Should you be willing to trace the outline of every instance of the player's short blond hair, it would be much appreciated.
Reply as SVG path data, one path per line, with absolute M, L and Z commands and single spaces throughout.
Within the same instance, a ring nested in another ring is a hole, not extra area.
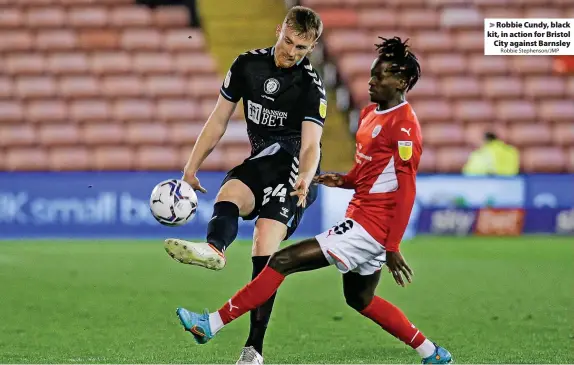
M 309 8 L 301 6 L 296 6 L 291 8 L 284 19 L 284 23 L 292 29 L 299 36 L 308 39 L 316 40 L 321 36 L 323 29 L 323 24 L 319 15 L 313 10 Z

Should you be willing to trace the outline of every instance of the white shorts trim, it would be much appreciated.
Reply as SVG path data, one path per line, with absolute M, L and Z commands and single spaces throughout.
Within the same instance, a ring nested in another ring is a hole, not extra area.
M 346 218 L 338 223 L 330 229 L 320 234 L 315 237 L 319 243 L 324 254 L 329 263 L 336 266 L 340 272 L 344 273 L 351 272 L 355 272 L 361 275 L 370 275 L 381 269 L 386 260 L 386 252 L 383 246 L 378 242 L 358 223 L 350 218 Z

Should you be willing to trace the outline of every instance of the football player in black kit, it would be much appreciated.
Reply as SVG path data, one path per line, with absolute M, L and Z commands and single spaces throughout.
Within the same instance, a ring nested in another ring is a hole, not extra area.
M 217 196 L 212 217 L 209 223 L 205 242 L 198 243 L 172 238 L 165 240 L 166 251 L 177 261 L 214 270 L 224 269 L 225 263 L 225 251 L 237 237 L 238 219 L 251 220 L 257 218 L 254 231 L 252 252 L 253 278 L 264 268 L 269 258 L 296 229 L 306 208 L 316 200 L 317 186 L 310 183 L 319 170 L 321 137 L 327 109 L 326 93 L 322 80 L 306 57 L 314 48 L 324 28 L 320 18 L 312 9 L 297 6 L 290 9 L 283 23 L 276 28 L 277 42 L 273 47 L 248 51 L 238 56 L 232 64 L 224 80 L 216 106 L 204 127 L 185 167 L 183 177 L 194 189 L 205 192 L 196 175 L 202 163 L 223 136 L 237 103 L 242 99 L 248 134 L 252 149 L 250 157 L 227 173 Z M 238 363 L 263 364 L 262 347 L 275 296 L 251 313 L 250 333 Z

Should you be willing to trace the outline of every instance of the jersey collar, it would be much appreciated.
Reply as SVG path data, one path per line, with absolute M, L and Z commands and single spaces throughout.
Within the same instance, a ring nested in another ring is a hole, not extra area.
M 409 103 L 406 100 L 401 103 L 393 107 L 382 111 L 378 110 L 378 104 L 377 106 L 374 110 L 375 113 L 379 115 L 388 113 L 401 107 Z

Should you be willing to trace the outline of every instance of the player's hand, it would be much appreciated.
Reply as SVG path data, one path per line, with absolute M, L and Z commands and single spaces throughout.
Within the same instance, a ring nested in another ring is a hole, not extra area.
M 298 207 L 301 206 L 304 208 L 306 207 L 306 198 L 309 190 L 308 185 L 309 185 L 306 180 L 300 177 L 299 177 L 296 182 L 295 186 L 294 187 L 294 191 L 290 193 L 290 196 L 298 196 L 298 200 L 297 205 Z
M 199 180 L 195 174 L 196 173 L 184 173 L 183 180 L 190 184 L 195 191 L 199 191 L 203 193 L 207 193 L 207 190 L 203 187 L 201 185 Z
M 336 173 L 327 173 L 319 175 L 318 175 L 313 178 L 313 182 L 315 183 L 322 184 L 329 187 L 339 187 L 343 185 L 344 181 L 343 175 Z
M 412 281 L 413 272 L 406 262 L 402 256 L 400 252 L 387 252 L 386 257 L 386 264 L 390 272 L 393 276 L 397 284 L 403 287 L 405 286 L 405 282 L 403 281 L 403 275 L 410 284 Z

